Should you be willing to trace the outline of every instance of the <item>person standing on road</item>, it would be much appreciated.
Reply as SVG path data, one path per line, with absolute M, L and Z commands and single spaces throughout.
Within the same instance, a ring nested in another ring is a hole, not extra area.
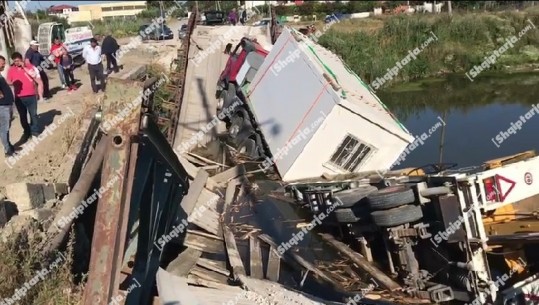
M 60 63 L 61 63 L 67 86 L 68 86 L 68 93 L 71 93 L 77 89 L 73 72 L 74 66 L 73 60 L 71 56 L 67 53 L 64 53 Z
M 241 14 L 241 16 L 240 21 L 242 25 L 246 25 L 245 24 L 247 20 L 247 11 L 248 10 L 244 9 Z
M 234 26 L 236 25 L 238 20 L 238 16 L 234 7 L 230 13 L 229 12 L 228 18 L 230 23 Z
M 116 59 L 115 54 L 120 48 L 120 47 L 116 40 L 111 35 L 107 35 L 103 40 L 101 45 L 102 53 L 105 54 L 107 62 L 107 70 L 106 74 L 110 74 L 113 70 L 115 74 L 119 72 L 119 71 Z
M 9 69 L 7 77 L 8 84 L 13 85 L 15 96 L 15 103 L 20 119 L 21 125 L 24 131 L 23 137 L 22 137 L 20 142 L 24 143 L 32 136 L 38 136 L 40 132 L 37 113 L 37 105 L 38 101 L 36 97 L 36 89 L 35 85 L 37 82 L 38 88 L 38 92 L 37 93 L 41 101 L 43 97 L 43 86 L 39 75 L 39 71 L 37 68 L 30 64 L 25 63 L 21 54 L 17 52 L 12 54 L 13 65 Z M 30 117 L 30 125 L 28 122 L 28 114 Z
M 30 47 L 27 51 L 25 55 L 25 63 L 27 64 L 29 63 L 35 67 L 39 69 L 39 74 L 43 84 L 43 93 L 44 101 L 51 97 L 48 77 L 46 73 L 42 67 L 42 64 L 45 60 L 42 54 L 38 51 L 39 43 L 34 40 L 30 42 Z
M 98 88 L 96 84 L 96 79 L 100 80 L 101 86 L 101 90 L 105 93 L 105 79 L 103 71 L 103 67 L 101 55 L 102 55 L 101 48 L 98 44 L 96 39 L 92 38 L 90 41 L 91 44 L 84 47 L 82 56 L 88 64 L 88 68 L 90 76 L 91 86 L 94 93 L 98 93 Z
M 64 45 L 61 41 L 59 37 L 54 38 L 54 43 L 51 48 L 50 52 L 54 57 L 54 61 L 57 67 L 58 72 L 61 83 L 63 90 L 66 86 L 65 77 L 63 73 L 63 69 L 60 63 L 60 61 L 64 52 L 68 53 L 67 52 L 67 50 Z
M 5 78 L 0 74 L 0 136 L 0 140 L 4 148 L 4 152 L 6 157 L 12 156 L 15 152 L 15 147 L 10 143 L 9 131 L 11 126 L 12 110 L 12 106 L 14 102 L 14 97 L 12 91 L 7 82 Z M 6 61 L 4 57 L 0 55 L 0 72 L 2 72 L 5 68 Z

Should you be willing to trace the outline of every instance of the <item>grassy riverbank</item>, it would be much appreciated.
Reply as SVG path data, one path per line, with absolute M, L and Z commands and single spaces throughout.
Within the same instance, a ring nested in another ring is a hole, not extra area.
M 358 20 L 344 20 L 334 25 L 318 40 L 324 46 L 340 55 L 357 74 L 370 83 L 378 77 L 381 78 L 411 51 L 431 39 L 433 32 L 437 39 L 424 48 L 417 57 L 401 68 L 391 82 L 411 80 L 451 73 L 464 73 L 485 61 L 484 57 L 490 55 L 504 44 L 506 39 L 514 35 L 518 37 L 520 31 L 526 31 L 515 44 L 501 55 L 489 69 L 489 71 L 500 71 L 531 70 L 539 67 L 539 8 L 516 12 L 455 14 L 451 16 L 444 14 L 435 15 L 427 14 L 388 16 Z M 538 28 L 533 28 L 529 21 Z

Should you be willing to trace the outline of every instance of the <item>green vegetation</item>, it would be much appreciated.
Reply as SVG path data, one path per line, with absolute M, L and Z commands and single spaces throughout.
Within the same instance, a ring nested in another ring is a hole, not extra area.
M 0 295 L 2 299 L 13 296 L 17 289 L 21 289 L 28 285 L 27 292 L 22 294 L 20 300 L 15 304 L 26 305 L 44 304 L 67 305 L 75 305 L 79 304 L 82 297 L 82 287 L 76 283 L 71 272 L 74 239 L 72 238 L 69 243 L 67 252 L 61 256 L 57 253 L 46 258 L 43 257 L 39 251 L 40 240 L 35 237 L 40 235 L 40 231 L 35 224 L 34 226 L 13 237 L 5 243 L 0 243 L 0 250 L 2 254 L 0 257 L 0 276 L 2 280 L 0 283 Z M 51 272 L 38 279 L 37 284 L 34 279 L 39 271 L 45 269 Z M 58 266 L 52 266 L 55 262 Z
M 414 59 L 400 69 L 397 76 L 392 80 L 408 80 L 441 75 L 451 73 L 462 73 L 468 71 L 476 65 L 481 65 L 485 58 L 502 46 L 508 37 L 516 36 L 530 24 L 528 20 L 539 26 L 539 9 L 529 9 L 524 11 L 510 11 L 494 13 L 443 14 L 424 14 L 386 16 L 361 20 L 345 20 L 332 26 L 328 32 L 320 38 L 319 42 L 342 57 L 354 71 L 369 83 L 378 77 L 382 78 L 387 71 L 408 55 L 409 51 L 419 47 L 435 34 L 438 40 L 431 43 Z M 530 27 L 528 31 L 490 67 L 489 71 L 520 69 L 524 66 L 536 64 L 539 57 L 539 30 Z

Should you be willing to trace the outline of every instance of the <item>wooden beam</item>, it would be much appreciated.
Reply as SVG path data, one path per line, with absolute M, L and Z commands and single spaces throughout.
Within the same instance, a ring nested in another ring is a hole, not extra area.
M 290 249 L 284 253 L 284 254 L 290 257 L 296 261 L 300 265 L 306 269 L 312 272 L 319 277 L 336 287 L 341 289 L 342 285 L 338 283 L 325 274 L 323 271 L 317 268 L 308 262 L 304 259 L 298 254 L 294 252 L 294 249 Z M 273 252 L 277 252 L 278 246 L 271 237 L 265 234 L 259 234 L 259 238 L 268 244 L 276 250 Z
M 204 258 L 199 258 L 199 260 L 195 263 L 198 265 L 209 270 L 211 270 L 226 276 L 230 276 L 230 272 L 226 269 L 226 265 L 225 263 L 221 264 L 221 262 L 208 259 Z
M 280 269 L 280 256 L 278 253 L 276 248 L 272 247 L 271 246 L 269 252 L 268 263 L 266 273 L 266 278 L 272 281 L 278 282 L 279 281 Z
M 323 239 L 340 252 L 345 255 L 349 258 L 355 263 L 363 270 L 370 274 L 373 278 L 380 282 L 382 286 L 391 291 L 399 290 L 403 288 L 388 276 L 372 264 L 368 262 L 365 258 L 358 253 L 349 248 L 347 245 L 337 240 L 332 236 L 328 234 L 319 234 Z
M 251 235 L 249 237 L 250 259 L 250 276 L 254 278 L 261 279 L 265 278 L 264 277 L 261 250 L 259 240 Z
M 166 271 L 174 275 L 179 276 L 187 276 L 192 268 L 194 267 L 201 256 L 203 252 L 197 249 L 188 248 L 181 253 L 180 253 L 176 259 L 175 259 L 167 266 Z
M 232 271 L 236 280 L 240 278 L 238 276 L 242 275 L 245 276 L 246 274 L 244 266 L 241 257 L 237 248 L 235 238 L 233 233 L 228 226 L 223 224 L 223 231 L 227 253 L 228 258 L 231 268 L 232 266 Z
M 225 249 L 224 242 L 218 238 L 212 238 L 208 236 L 209 234 L 203 235 L 195 233 L 192 231 L 187 232 L 184 242 L 184 245 L 190 248 L 199 250 L 203 252 L 219 254 L 224 253 Z

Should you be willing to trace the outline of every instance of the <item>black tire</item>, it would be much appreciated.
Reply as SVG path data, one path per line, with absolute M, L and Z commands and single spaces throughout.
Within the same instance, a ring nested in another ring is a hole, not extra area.
M 420 206 L 416 205 L 404 205 L 399 207 L 387 210 L 381 210 L 372 212 L 371 215 L 373 222 L 377 225 L 381 227 L 392 227 L 397 226 L 408 223 L 414 222 L 420 220 L 423 216 L 422 211 Z
M 344 208 L 348 208 L 353 206 L 361 200 L 370 194 L 377 191 L 376 187 L 368 185 L 364 185 L 366 186 L 361 186 L 357 188 L 347 190 L 336 193 L 334 195 L 337 204 L 342 204 L 338 207 Z
M 338 223 L 355 223 L 360 221 L 369 220 L 369 211 L 367 207 L 363 206 L 356 206 L 352 208 L 343 208 L 334 210 L 335 217 Z
M 257 148 L 255 140 L 251 139 L 246 139 L 245 141 L 238 146 L 238 152 L 246 155 L 251 158 L 256 158 L 257 152 Z
M 379 191 L 368 196 L 369 204 L 372 210 L 382 210 L 389 209 L 397 207 L 415 202 L 415 195 L 412 189 L 402 185 L 395 186 L 391 186 L 380 190 Z
M 231 119 L 231 121 L 229 130 L 229 134 L 230 138 L 235 139 L 241 131 L 244 125 L 244 118 L 237 115 Z

